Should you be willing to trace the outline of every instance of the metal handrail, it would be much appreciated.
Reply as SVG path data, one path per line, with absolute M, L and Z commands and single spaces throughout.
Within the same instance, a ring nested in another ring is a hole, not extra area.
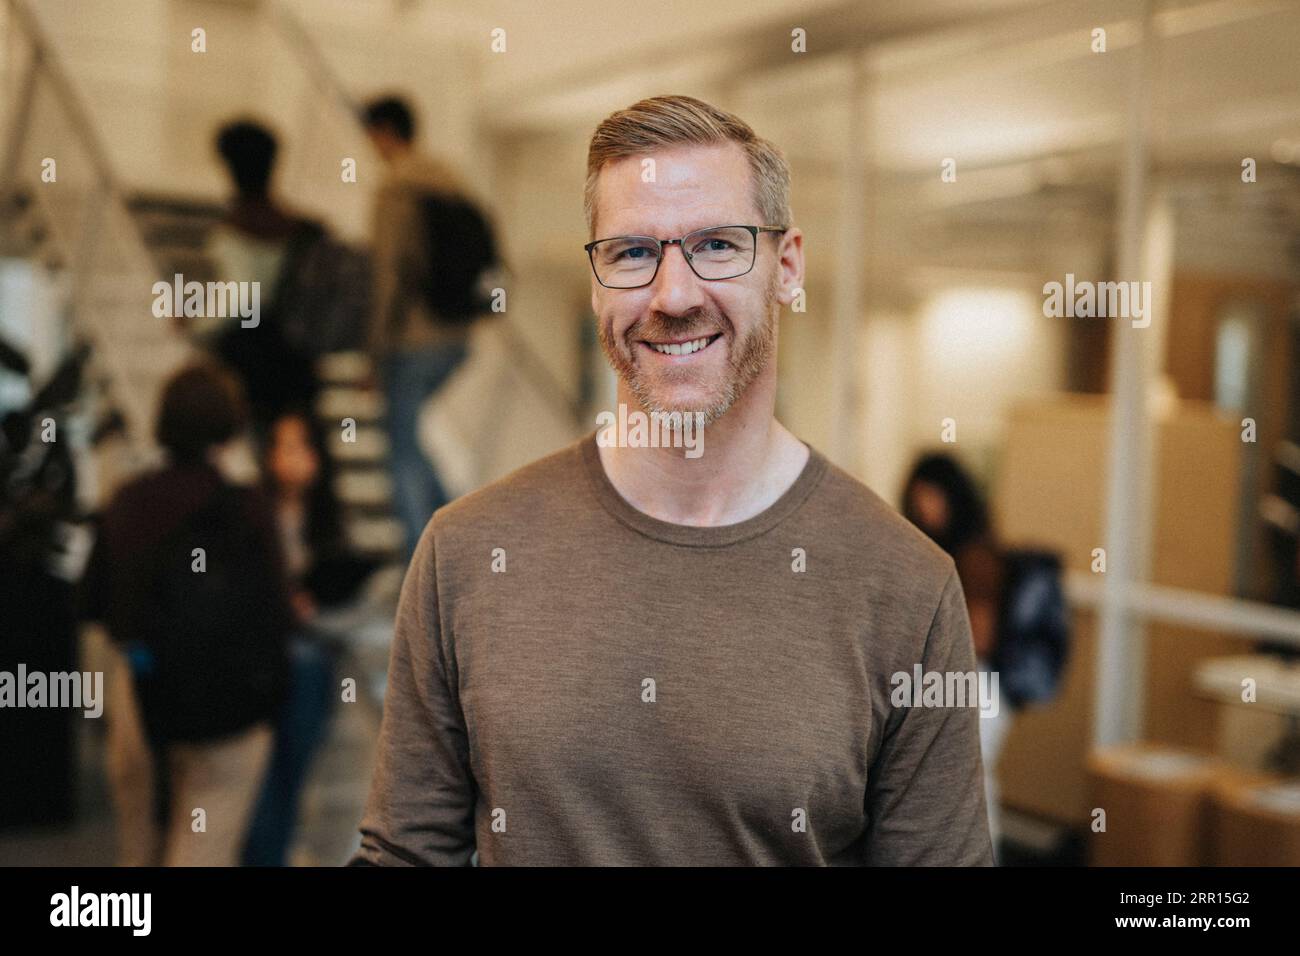
M 271 7 L 274 18 L 281 27 L 283 36 L 298 52 L 308 73 L 312 75 L 319 87 L 328 95 L 334 98 L 346 113 L 355 119 L 359 105 L 347 90 L 341 79 L 322 52 L 297 14 L 282 0 L 275 0 Z
M 8 0 L 8 7 L 18 35 L 24 36 L 32 52 L 27 72 L 6 145 L 5 168 L 0 169 L 0 193 L 19 180 L 16 164 L 21 156 L 23 143 L 32 123 L 31 104 L 40 78 L 47 82 L 74 135 L 86 153 L 94 175 L 95 191 L 88 199 L 92 214 L 85 218 L 80 236 L 68 236 L 40 190 L 35 190 L 35 201 L 43 208 L 55 239 L 62 246 L 71 268 L 73 313 L 81 332 L 98 341 L 100 332 L 82 317 L 93 310 L 82 308 L 87 283 L 94 280 L 90 259 L 98 245 L 99 231 L 110 208 L 129 225 L 124 253 L 145 276 L 153 269 L 150 254 L 126 203 L 121 184 L 89 112 L 54 51 L 52 43 L 27 0 Z M 117 405 L 129 409 L 134 403 L 116 393 L 131 378 L 118 353 L 96 340 L 96 357 L 110 371 L 107 387 Z M 127 442 L 138 453 L 149 446 L 148 429 L 126 429 Z
M 55 91 L 57 98 L 72 122 L 72 126 L 87 152 L 97 177 L 106 190 L 120 195 L 120 184 L 112 168 L 108 153 L 74 87 L 53 52 L 53 47 L 38 19 L 26 0 L 8 0 L 8 6 L 15 21 L 26 35 L 33 52 L 31 71 L 42 70 Z M 6 179 L 13 173 L 10 169 L 0 172 Z M 13 133 L 16 137 L 23 131 L 16 128 Z

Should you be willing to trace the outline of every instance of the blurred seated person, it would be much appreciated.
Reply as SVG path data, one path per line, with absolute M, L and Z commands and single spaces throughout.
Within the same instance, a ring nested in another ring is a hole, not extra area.
M 978 669 L 989 672 L 997 646 L 1004 573 L 1002 554 L 992 530 L 986 505 L 972 478 L 954 457 L 941 453 L 930 453 L 917 460 L 904 487 L 902 514 L 952 557 L 965 595 Z M 996 766 L 1000 749 L 1011 719 L 1010 709 L 1003 706 L 1006 700 L 998 700 L 997 716 L 980 715 L 981 743 L 992 841 L 997 856 L 1000 828 Z
M 262 456 L 264 488 L 272 506 L 286 563 L 297 627 L 290 645 L 291 671 L 289 695 L 276 721 L 274 749 L 244 849 L 244 865 L 282 866 L 287 864 L 298 817 L 301 794 L 315 756 L 326 735 L 339 687 L 335 679 L 338 645 L 315 625 L 322 610 L 352 599 L 375 565 L 350 553 L 342 527 L 338 503 L 333 491 L 331 462 L 320 429 L 304 408 L 286 409 L 269 424 Z
M 946 454 L 934 453 L 923 456 L 915 465 L 905 486 L 903 514 L 953 558 L 965 594 L 977 658 L 986 667 L 991 660 L 996 646 L 1002 571 L 1000 554 L 991 529 L 986 507 L 972 479 L 954 458 Z
M 287 639 L 294 621 L 274 520 L 259 490 L 229 484 L 214 462 L 243 429 L 246 414 L 238 383 L 229 372 L 207 363 L 184 368 L 164 385 L 156 429 L 157 440 L 167 454 L 167 464 L 122 486 L 105 510 L 83 583 L 85 616 L 103 623 L 117 648 L 109 684 L 107 770 L 116 811 L 121 860 L 124 865 L 236 866 L 250 814 L 272 746 L 272 721 L 284 698 L 288 680 Z

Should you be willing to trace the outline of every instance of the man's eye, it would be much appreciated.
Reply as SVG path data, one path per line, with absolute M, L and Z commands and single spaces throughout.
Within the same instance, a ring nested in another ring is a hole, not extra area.
M 641 263 L 656 256 L 654 248 L 643 245 L 621 245 L 612 247 L 604 255 L 604 260 L 612 264 L 621 262 L 630 263 Z
M 702 241 L 694 246 L 692 254 L 698 254 L 702 253 L 709 254 L 723 253 L 730 252 L 736 248 L 734 244 L 727 240 L 718 238 L 710 238 Z

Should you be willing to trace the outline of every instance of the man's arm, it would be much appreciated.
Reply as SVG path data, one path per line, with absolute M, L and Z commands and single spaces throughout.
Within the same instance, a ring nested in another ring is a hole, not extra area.
M 470 770 L 467 732 L 459 704 L 455 672 L 442 645 L 439 626 L 433 524 L 423 534 L 402 587 L 379 738 L 377 764 L 360 829 L 363 841 L 350 865 L 469 865 L 474 849 L 475 784 Z
M 866 804 L 868 831 L 865 849 L 867 865 L 917 866 L 934 865 L 993 865 L 980 745 L 978 700 L 959 707 L 948 701 L 944 707 L 891 707 L 881 744 L 869 777 Z M 954 568 L 944 587 L 924 645 L 921 662 L 923 673 L 947 674 L 976 672 L 971 632 L 960 582 Z

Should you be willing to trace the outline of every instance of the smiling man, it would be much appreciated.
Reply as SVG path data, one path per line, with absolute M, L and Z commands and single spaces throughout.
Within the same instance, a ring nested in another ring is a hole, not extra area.
M 895 705 L 890 681 L 917 668 L 942 675 L 975 672 L 975 660 L 962 592 L 951 559 L 869 490 L 790 433 L 774 418 L 778 318 L 804 280 L 803 235 L 790 223 L 788 167 L 779 152 L 737 117 L 688 96 L 645 99 L 605 119 L 590 143 L 586 195 L 593 306 L 605 354 L 618 375 L 617 401 L 649 413 L 700 417 L 708 437 L 695 459 L 670 446 L 584 439 L 438 511 L 426 528 L 403 586 L 374 778 L 355 864 L 467 864 L 476 850 L 483 865 L 989 865 L 992 861 L 974 706 Z

